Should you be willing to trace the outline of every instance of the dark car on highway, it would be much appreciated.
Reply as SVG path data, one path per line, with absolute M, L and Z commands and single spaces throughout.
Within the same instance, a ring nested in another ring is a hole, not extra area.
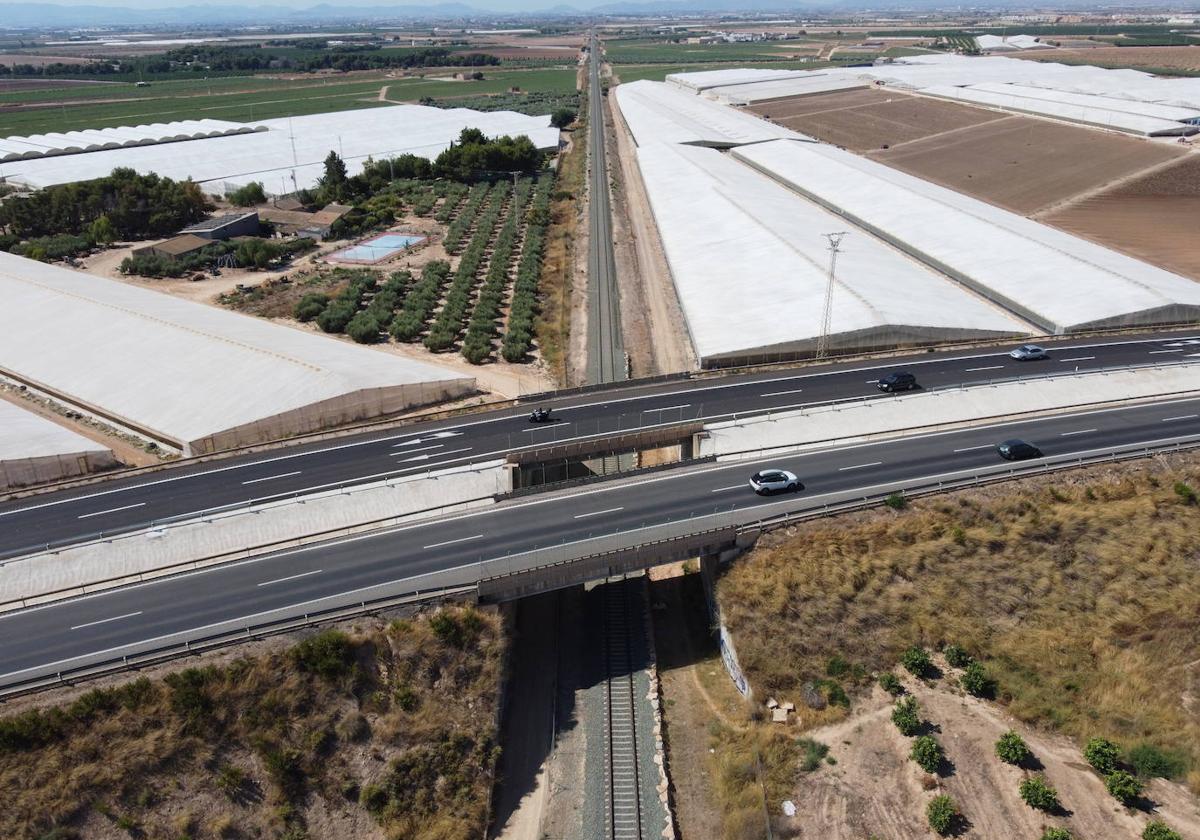
M 1039 448 L 1027 442 L 1017 439 L 1010 439 L 997 445 L 997 453 L 1006 460 L 1014 461 L 1041 458 L 1043 454 Z
M 897 371 L 888 374 L 880 378 L 877 383 L 879 390 L 886 392 L 896 392 L 912 390 L 919 387 L 915 376 L 911 373 L 903 371 Z

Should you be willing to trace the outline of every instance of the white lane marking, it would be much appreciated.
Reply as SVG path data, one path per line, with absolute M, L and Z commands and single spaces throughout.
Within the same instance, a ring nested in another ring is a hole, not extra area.
M 146 505 L 146 502 L 143 502 L 90 513 L 77 516 L 77 519 L 83 519 L 141 507 Z
M 465 433 L 462 432 L 454 431 L 441 431 L 437 432 L 434 432 L 430 437 L 437 439 L 461 436 Z
M 743 483 L 743 484 L 734 485 L 726 487 L 718 488 L 710 490 L 710 493 L 716 493 L 729 491 L 737 489 L 743 489 L 747 488 L 747 484 Z
M 401 463 L 405 462 L 422 461 L 447 455 L 471 451 L 473 447 L 467 447 L 454 450 L 448 450 L 444 452 L 429 453 L 400 459 Z M 407 454 L 405 453 L 394 453 L 397 454 Z
M 844 467 L 839 468 L 839 471 L 846 471 L 860 469 L 880 465 L 884 462 L 878 461 L 874 462 Z
M 423 548 L 427 550 L 455 544 L 480 539 L 485 535 L 482 534 L 478 534 L 472 536 L 455 539 L 424 546 Z
M 663 412 L 692 407 L 691 404 L 681 404 L 683 405 L 678 405 L 660 408 L 649 408 L 642 410 L 645 412 Z
M 1194 419 L 1200 417 L 1200 415 L 1196 414 L 1190 414 L 1188 415 L 1184 415 L 1173 417 L 1164 418 L 1159 422 L 1169 422 Z
M 393 453 L 389 453 L 393 457 L 414 452 L 436 449 L 440 448 L 444 448 L 445 444 L 434 444 L 422 447 L 418 447 L 414 449 L 406 449 Z M 415 442 L 420 442 L 419 440 Z
M 1175 349 L 1159 350 L 1149 351 L 1149 354 L 1165 354 L 1180 353 L 1184 352 L 1182 348 L 1180 349 Z
M 272 480 L 300 475 L 302 471 L 295 471 L 282 474 L 249 480 L 241 482 L 242 485 L 249 485 Z
M 608 509 L 575 515 L 573 518 L 578 519 L 618 512 L 625 509 L 622 507 L 616 507 Z
M 1072 357 L 1064 358 L 1057 359 L 1061 362 L 1072 362 L 1077 361 L 1092 360 L 1097 358 L 1093 355 L 1089 356 Z
M 258 583 L 256 586 L 261 587 L 294 580 L 321 573 L 322 569 L 319 569 L 310 571 L 272 580 Z
M 1098 430 L 1094 428 L 1087 429 L 1065 432 L 1060 434 L 1060 436 L 1071 436 L 1083 434 L 1092 433 Z
M 760 395 L 761 398 L 765 398 L 800 393 L 802 393 L 803 389 L 794 389 L 792 390 L 788 390 L 765 393 Z
M 135 617 L 142 614 L 142 610 L 134 612 L 73 626 L 70 627 L 71 630 L 77 630 L 115 621 Z
M 964 372 L 974 372 L 992 370 L 1003 369 L 1005 365 L 996 365 L 992 366 L 986 366 L 982 367 L 968 368 L 964 369 Z
M 953 450 L 954 453 L 958 453 L 993 448 L 992 444 L 981 445 L 959 448 Z
M 880 381 L 877 379 L 874 379 L 870 380 L 866 380 L 867 385 L 868 384 L 876 384 Z

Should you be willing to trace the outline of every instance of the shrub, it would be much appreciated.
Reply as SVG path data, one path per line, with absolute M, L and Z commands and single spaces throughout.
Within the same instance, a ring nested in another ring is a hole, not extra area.
M 565 129 L 574 122 L 576 118 L 576 114 L 574 110 L 567 108 L 557 108 L 552 112 L 550 122 L 553 127 L 561 129 Z
M 801 738 L 796 742 L 802 751 L 801 768 L 804 772 L 811 772 L 817 769 L 828 753 L 828 746 L 818 741 L 808 738 Z
M 226 764 L 221 767 L 216 776 L 216 785 L 219 790 L 231 799 L 237 798 L 245 782 L 245 774 L 243 770 L 235 766 Z
M 347 324 L 345 330 L 347 336 L 357 343 L 364 344 L 376 343 L 380 339 L 381 327 L 379 321 L 367 311 L 363 311 L 356 314 Z
M 894 510 L 902 510 L 906 508 L 908 504 L 906 497 L 901 492 L 895 492 L 888 495 L 884 500 L 884 504 L 888 507 Z
M 839 655 L 835 655 L 828 660 L 826 664 L 826 672 L 827 676 L 836 678 L 844 676 L 850 672 L 852 668 L 851 664 Z
M 1086 744 L 1083 753 L 1085 758 L 1092 767 L 1099 773 L 1106 776 L 1115 771 L 1120 752 L 1118 747 L 1112 742 L 1102 738 L 1092 738 Z
M 1162 778 L 1169 779 L 1181 776 L 1187 768 L 1185 759 L 1175 753 L 1163 751 L 1151 744 L 1143 743 L 1132 748 L 1125 756 L 1126 760 L 1135 770 L 1137 775 L 1142 778 Z
M 928 773 L 936 773 L 944 760 L 944 751 L 937 739 L 930 735 L 926 735 L 917 738 L 914 742 L 909 757 Z
M 1135 803 L 1142 794 L 1143 786 L 1139 780 L 1128 772 L 1121 770 L 1116 770 L 1107 776 L 1105 782 L 1108 792 L 1126 807 Z
M 902 654 L 901 661 L 903 665 L 910 673 L 919 678 L 923 678 L 931 671 L 932 663 L 928 653 L 922 648 L 914 646 L 909 648 Z
M 1014 731 L 1010 730 L 1001 735 L 995 745 L 996 755 L 1004 762 L 1015 765 L 1019 765 L 1029 760 L 1031 752 L 1021 736 Z
M 1182 836 L 1176 831 L 1167 826 L 1166 824 L 1158 820 L 1153 820 L 1146 825 L 1141 835 L 1142 840 L 1182 840 Z
M 920 728 L 919 707 L 915 698 L 909 696 L 901 699 L 895 704 L 891 717 L 901 734 L 910 737 L 915 735 Z
M 321 293 L 310 293 L 303 296 L 294 308 L 293 314 L 296 319 L 302 322 L 308 322 L 319 316 L 329 303 L 330 299 L 328 295 Z
M 1069 830 L 1057 827 L 1048 827 L 1043 831 L 1040 840 L 1074 840 L 1073 836 Z
M 879 675 L 878 680 L 880 687 L 893 696 L 898 696 L 904 693 L 904 688 L 899 678 L 893 673 L 889 671 Z
M 360 804 L 368 811 L 375 815 L 381 812 L 388 802 L 388 793 L 381 787 L 374 784 L 369 784 L 361 789 L 359 800 Z
M 958 810 L 951 798 L 945 795 L 939 795 L 929 802 L 926 811 L 929 826 L 938 834 L 944 836 L 949 834 L 953 829 L 958 816 Z
M 1059 802 L 1056 790 L 1046 782 L 1042 776 L 1036 775 L 1025 779 L 1020 783 L 1019 794 L 1022 800 L 1030 807 L 1044 811 L 1053 811 L 1059 807 Z
M 971 662 L 966 668 L 960 679 L 961 686 L 970 694 L 977 697 L 988 697 L 994 692 L 994 682 L 979 662 Z
M 965 668 L 973 661 L 971 657 L 964 648 L 956 644 L 948 644 L 943 649 L 943 653 L 949 665 L 956 668 Z
M 1189 505 L 1195 505 L 1199 502 L 1197 493 L 1191 486 L 1184 482 L 1176 482 L 1174 486 L 1174 491 L 1183 503 Z
M 349 673 L 353 668 L 355 652 L 354 645 L 346 634 L 338 630 L 328 629 L 302 641 L 291 649 L 291 654 L 298 667 L 327 679 L 336 679 Z

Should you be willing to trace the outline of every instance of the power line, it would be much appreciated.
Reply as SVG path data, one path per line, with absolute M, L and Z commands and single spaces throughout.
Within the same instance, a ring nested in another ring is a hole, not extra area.
M 816 354 L 816 359 L 823 359 L 827 355 L 832 316 L 833 293 L 835 282 L 836 263 L 842 239 L 848 232 L 838 232 L 822 234 L 828 241 L 830 256 L 822 319 L 821 329 L 818 339 Z

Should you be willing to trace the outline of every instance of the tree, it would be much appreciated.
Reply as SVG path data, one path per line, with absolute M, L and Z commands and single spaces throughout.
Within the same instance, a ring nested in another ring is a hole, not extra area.
M 1040 840 L 1074 840 L 1073 836 L 1069 830 L 1057 827 L 1047 827 L 1041 836 Z
M 239 265 L 248 268 L 261 269 L 265 268 L 280 255 L 278 247 L 271 243 L 261 239 L 248 239 L 239 243 L 234 255 Z
M 944 795 L 939 795 L 929 802 L 927 806 L 927 819 L 930 826 L 937 834 L 944 836 L 949 834 L 953 829 L 958 816 L 958 810 L 951 797 Z
M 1143 840 L 1182 840 L 1182 836 L 1176 831 L 1167 826 L 1166 824 L 1158 820 L 1153 820 L 1146 825 L 1141 836 Z
M 904 688 L 899 679 L 895 674 L 889 671 L 879 675 L 878 680 L 880 687 L 893 696 L 897 696 L 904 693 Z
M 915 646 L 909 648 L 902 654 L 901 661 L 903 665 L 910 673 L 919 678 L 923 677 L 931 670 L 932 664 L 931 660 L 927 652 L 922 648 Z
M 1056 790 L 1046 782 L 1042 776 L 1036 775 L 1025 779 L 1020 783 L 1019 794 L 1022 800 L 1030 807 L 1044 811 L 1054 811 L 1060 806 Z
M 94 243 L 108 245 L 117 239 L 117 232 L 110 219 L 106 214 L 102 214 L 95 219 L 89 226 L 87 235 Z
M 916 735 L 920 728 L 919 707 L 915 698 L 908 696 L 898 701 L 893 708 L 892 720 L 902 735 L 909 737 Z
M 966 668 L 960 679 L 961 686 L 970 694 L 977 697 L 991 696 L 994 687 L 993 680 L 989 677 L 981 664 L 973 660 Z
M 313 320 L 325 309 L 329 302 L 329 296 L 322 293 L 310 293 L 303 296 L 293 310 L 294 317 L 301 322 L 307 322 Z
M 1084 757 L 1095 770 L 1102 775 L 1106 776 L 1115 771 L 1120 753 L 1119 748 L 1114 743 L 1103 738 L 1092 738 L 1086 744 L 1084 750 Z
M 1108 775 L 1105 781 L 1106 787 L 1110 794 L 1125 806 L 1132 806 L 1142 794 L 1143 786 L 1139 780 L 1128 772 L 1121 770 L 1116 770 Z
M 996 755 L 1004 762 L 1015 765 L 1020 765 L 1029 760 L 1031 752 L 1021 736 L 1014 731 L 1010 730 L 1001 735 L 995 745 Z
M 972 662 L 972 658 L 963 647 L 956 644 L 948 644 L 943 649 L 943 653 L 949 665 L 956 668 L 965 668 Z
M 324 162 L 324 174 L 320 183 L 327 196 L 333 199 L 340 199 L 345 192 L 347 181 L 347 168 L 341 157 L 335 151 L 330 151 Z
M 244 207 L 257 205 L 266 202 L 266 195 L 262 182 L 252 182 L 228 193 L 227 197 L 230 202 L 236 206 Z
M 917 738 L 914 742 L 909 757 L 928 773 L 936 773 L 944 760 L 944 751 L 937 739 L 930 735 L 926 735 Z
M 563 107 L 555 109 L 552 113 L 550 121 L 552 126 L 560 129 L 565 129 L 575 121 L 577 115 L 573 109 Z

